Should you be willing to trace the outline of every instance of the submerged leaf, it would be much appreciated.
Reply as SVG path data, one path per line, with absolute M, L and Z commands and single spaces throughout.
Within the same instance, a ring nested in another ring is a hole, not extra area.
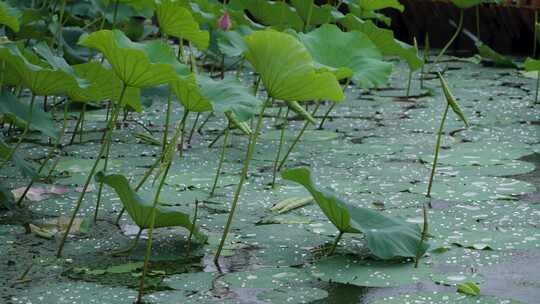
M 477 296 L 480 295 L 480 289 L 475 282 L 466 282 L 464 283 L 457 284 L 457 288 L 458 292 L 473 296 Z
M 363 233 L 366 237 L 368 247 L 375 256 L 382 259 L 389 259 L 397 257 L 415 257 L 419 249 L 422 253 L 426 251 L 428 247 L 427 243 L 422 242 L 422 246 L 418 246 L 421 242 L 421 234 L 419 226 L 394 217 L 388 216 L 376 210 L 360 207 L 353 206 L 336 197 L 332 192 L 319 189 L 312 181 L 309 170 L 305 168 L 291 169 L 282 173 L 283 178 L 289 180 L 299 183 L 309 191 L 323 212 L 336 227 L 340 232 L 349 233 Z

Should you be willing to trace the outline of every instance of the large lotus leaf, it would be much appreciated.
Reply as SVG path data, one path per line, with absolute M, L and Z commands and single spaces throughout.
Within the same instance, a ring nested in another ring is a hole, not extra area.
M 300 101 L 324 99 L 340 102 L 345 96 L 335 76 L 330 72 L 317 70 L 308 51 L 303 44 L 291 35 L 270 30 L 255 32 L 245 38 L 248 48 L 246 58 L 260 75 L 267 91 L 270 96 L 276 99 L 291 101 Z
M 62 58 L 54 56 L 49 48 L 43 43 L 38 44 L 34 48 L 46 61 L 41 60 L 38 56 L 26 50 L 21 50 L 16 44 L 10 43 L 0 45 L 0 59 L 7 61 L 7 71 L 14 71 L 14 73 L 7 73 L 7 83 L 19 81 L 36 95 L 42 95 L 42 96 L 63 94 L 76 87 L 86 87 L 88 84 L 83 80 L 77 78 L 72 68 Z M 19 83 L 10 83 L 13 84 L 21 84 Z
M 234 8 L 238 8 L 242 10 L 247 10 L 254 19 L 259 23 L 264 25 L 273 26 L 280 29 L 291 28 L 297 31 L 303 30 L 304 24 L 302 19 L 286 2 L 282 1 L 270 2 L 266 0 L 232 0 L 229 5 L 230 5 Z
M 126 85 L 139 88 L 158 85 L 173 81 L 176 77 L 174 65 L 177 61 L 173 50 L 167 45 L 160 41 L 153 41 L 145 43 L 138 43 L 130 41 L 121 31 L 115 30 L 103 30 L 81 37 L 80 44 L 89 47 L 97 49 L 102 53 L 111 65 L 116 74 Z
M 127 212 L 138 226 L 144 229 L 149 228 L 151 223 L 151 217 L 153 206 L 153 202 L 144 200 L 141 196 L 130 187 L 127 179 L 122 175 L 117 174 L 105 176 L 101 171 L 96 174 L 96 181 L 104 183 L 113 188 L 119 197 Z M 194 236 L 203 241 L 206 240 L 206 236 L 201 232 L 197 226 L 192 223 L 189 215 L 174 208 L 164 206 L 157 204 L 154 228 L 180 226 L 192 231 Z
M 73 64 L 79 64 L 87 62 L 94 57 L 96 52 L 94 50 L 78 45 L 79 38 L 86 33 L 82 28 L 78 27 L 65 27 L 65 26 L 61 28 L 62 32 L 62 35 L 57 35 L 58 39 L 58 43 L 62 46 L 64 53 L 64 57 L 68 63 Z M 60 30 L 60 27 L 57 28 Z
M 12 164 L 21 172 L 23 176 L 28 177 L 34 180 L 38 178 L 39 174 L 36 168 L 35 168 L 27 161 L 24 158 L 21 154 L 16 152 L 12 154 L 11 159 Z M 0 158 L 3 162 L 11 153 L 12 149 L 0 138 Z
M 341 232 L 358 233 L 363 233 L 366 238 L 368 247 L 373 254 L 379 258 L 384 259 L 390 259 L 396 257 L 415 257 L 418 251 L 425 252 L 428 247 L 427 243 L 422 242 L 422 246 L 419 248 L 421 241 L 421 232 L 419 226 L 415 224 L 409 223 L 404 220 L 382 214 L 381 212 L 377 210 L 354 206 L 343 201 L 337 197 L 330 191 L 319 189 L 312 181 L 309 170 L 305 168 L 297 168 L 283 172 L 282 176 L 285 179 L 297 182 L 303 186 L 310 192 L 314 199 L 327 217 Z
M 418 56 L 418 52 L 417 48 L 395 39 L 392 31 L 390 30 L 379 28 L 372 22 L 368 20 L 364 21 L 351 14 L 348 14 L 338 21 L 349 30 L 356 30 L 363 33 L 368 36 L 371 41 L 375 44 L 384 55 L 397 56 L 406 61 L 410 69 L 414 71 L 422 67 L 424 61 Z
M 104 68 L 102 65 L 96 62 L 89 62 L 82 64 L 73 66 L 76 73 L 82 78 L 86 79 L 90 84 L 87 88 L 76 88 L 70 91 L 69 95 L 72 100 L 80 102 L 96 102 L 104 100 L 112 100 L 118 103 L 122 88 L 122 82 L 112 70 Z M 139 112 L 143 109 L 140 100 L 140 88 L 128 87 L 123 98 L 123 103 L 128 105 L 135 110 Z
M 540 60 L 536 60 L 532 58 L 527 58 L 524 64 L 524 69 L 527 71 L 540 71 Z
M 315 61 L 320 64 L 335 69 L 336 77 L 341 78 L 351 78 L 357 85 L 363 88 L 368 88 L 382 85 L 386 83 L 392 71 L 392 64 L 382 61 L 382 55 L 378 49 L 365 34 L 358 32 L 342 32 L 336 25 L 324 25 L 319 28 L 307 34 L 299 33 L 299 39 L 306 47 Z
M 258 110 L 262 102 L 257 98 L 243 85 L 237 80 L 232 77 L 227 77 L 220 81 L 216 81 L 210 78 L 203 76 L 191 75 L 185 78 L 180 78 L 171 84 L 175 93 L 180 101 L 187 110 L 194 112 L 199 112 L 216 111 L 225 113 L 231 110 L 240 121 L 245 121 L 251 118 Z
M 5 90 L 0 96 L 0 113 L 11 115 L 18 121 L 27 124 L 30 122 L 30 129 L 37 130 L 50 137 L 56 139 L 58 138 L 59 134 L 58 130 L 55 125 L 50 114 L 44 112 L 37 103 L 34 106 L 30 115 L 30 106 L 20 101 L 12 94 Z
M 14 32 L 18 32 L 20 28 L 20 24 L 19 19 L 20 19 L 22 15 L 20 11 L 12 7 L 11 7 L 6 3 L 4 1 L 0 1 L 0 24 L 8 27 L 14 31 Z
M 309 25 L 319 25 L 327 23 L 332 20 L 332 13 L 334 9 L 331 5 L 326 4 L 321 6 L 315 5 L 314 0 L 292 0 L 291 2 L 292 6 L 296 9 L 297 14 L 301 17 L 305 24 L 309 21 Z
M 185 39 L 192 42 L 200 49 L 207 49 L 209 42 L 209 35 L 208 31 L 200 30 L 199 26 L 188 9 L 182 6 L 180 2 L 171 0 L 163 0 L 156 4 L 156 15 L 160 29 L 164 33 L 170 36 Z

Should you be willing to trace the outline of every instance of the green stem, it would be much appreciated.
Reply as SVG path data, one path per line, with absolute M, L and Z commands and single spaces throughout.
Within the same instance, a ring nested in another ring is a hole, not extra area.
M 324 124 L 327 119 L 329 116 L 329 115 L 333 109 L 337 104 L 338 103 L 334 102 L 332 104 L 325 114 L 318 127 L 319 130 L 322 130 L 324 128 Z
M 193 218 L 192 225 L 192 229 L 190 229 L 189 237 L 188 238 L 187 250 L 187 254 L 188 260 L 191 255 L 192 242 L 193 232 L 196 226 L 197 217 L 198 211 L 198 204 L 199 204 L 198 200 L 195 200 L 194 216 Z
M 314 3 L 313 0 L 311 0 L 310 3 L 306 20 L 303 31 L 306 32 L 308 29 L 309 28 L 312 16 Z
M 118 13 L 119 2 L 120 2 L 119 0 L 115 0 L 114 7 L 113 17 L 112 24 L 112 29 L 115 29 L 116 27 L 116 21 Z
M 181 135 L 179 156 L 181 159 L 183 156 L 184 145 L 185 133 L 185 128 L 187 117 L 189 113 L 189 111 L 187 110 L 185 110 L 184 115 L 181 121 L 182 126 L 181 129 Z
M 460 8 L 460 13 L 459 22 L 456 31 L 448 42 L 440 52 L 434 61 L 434 64 L 437 64 L 450 46 L 451 46 L 454 41 L 458 36 L 462 29 L 463 25 L 464 14 L 464 10 Z
M 191 41 L 188 41 L 188 44 L 190 55 L 191 70 L 193 74 L 197 74 L 197 64 L 194 52 Z
M 534 103 L 538 103 L 538 88 L 540 85 L 540 72 L 539 70 L 536 74 L 536 93 L 534 95 Z
M 120 96 L 118 104 L 115 108 L 111 118 L 106 129 L 105 142 L 101 144 L 101 148 L 91 169 L 88 175 L 84 185 L 81 193 L 75 205 L 75 208 L 65 231 L 62 237 L 56 256 L 61 257 L 65 242 L 70 231 L 76 216 L 81 206 L 89 185 L 91 181 L 99 163 L 105 152 L 106 145 L 111 141 L 113 128 L 115 125 L 119 115 L 121 109 L 123 105 L 123 98 L 127 87 L 124 83 L 122 89 Z
M 17 149 L 19 148 L 27 134 L 30 128 L 33 114 L 33 108 L 35 100 L 36 95 L 32 94 L 30 105 L 30 110 L 28 118 L 28 122 L 25 125 L 23 132 L 20 137 L 13 149 L 11 149 L 8 155 L 2 162 L 0 165 L 0 169 L 6 164 L 10 161 Z
M 412 76 L 413 72 L 412 69 L 409 69 L 408 80 L 407 88 L 406 93 L 406 98 L 409 98 L 410 94 L 411 84 L 412 80 Z
M 427 237 L 428 231 L 428 222 L 427 209 L 425 203 L 423 203 L 423 227 L 421 235 L 421 238 L 417 248 L 417 252 L 416 254 L 414 268 L 418 268 L 419 261 L 421 257 L 422 244 L 423 244 Z
M 440 125 L 438 131 L 437 136 L 436 145 L 434 153 L 434 158 L 432 166 L 431 174 L 430 175 L 426 197 L 431 197 L 431 192 L 434 176 L 436 170 L 436 166 L 438 159 L 442 136 L 445 122 L 449 108 L 449 104 L 447 102 L 446 105 Z
M 533 58 L 536 58 L 538 39 L 537 41 L 538 32 L 537 28 L 538 18 L 538 13 L 535 9 L 534 14 L 534 26 L 533 24 L 534 29 L 533 46 Z
M 146 276 L 148 272 L 149 262 L 152 249 L 153 232 L 155 224 L 156 212 L 158 201 L 159 201 L 160 193 L 165 183 L 171 164 L 171 162 L 168 162 L 167 166 L 164 173 L 161 178 L 159 185 L 156 192 L 152 208 L 150 226 L 148 232 L 148 236 L 147 245 L 144 262 L 143 271 L 140 281 L 139 290 L 137 300 L 135 303 L 143 304 L 142 300 L 144 293 L 144 281 Z
M 82 115 L 79 132 L 79 143 L 82 143 L 83 138 L 84 126 L 85 119 L 86 107 L 86 103 L 84 103 L 83 105 L 82 112 L 81 116 Z
M 209 195 L 209 197 L 213 197 L 216 189 L 220 174 L 221 174 L 222 167 L 227 146 L 230 129 L 230 123 L 226 128 L 224 132 L 224 136 L 222 150 L 221 148 L 220 158 L 218 166 L 216 173 L 211 191 Z
M 98 189 L 96 204 L 94 215 L 94 222 L 97 222 L 97 218 L 99 213 L 99 210 L 104 184 L 102 180 L 99 184 Z M 107 143 L 106 141 L 105 158 L 103 170 L 104 174 L 107 170 L 111 143 L 109 140 Z
M 328 257 L 329 256 L 333 255 L 341 238 L 344 233 L 345 232 L 340 231 L 336 237 L 333 244 L 328 253 Z
M 271 185 L 273 189 L 275 187 L 276 175 L 278 170 L 278 166 L 284 141 L 285 133 L 288 123 L 288 119 L 289 109 L 287 106 L 287 108 L 283 122 L 283 126 L 281 128 L 280 135 L 280 139 L 278 149 L 274 163 L 273 170 L 273 175 Z
M 241 174 L 239 182 L 236 189 L 229 214 L 223 233 L 221 240 L 214 258 L 214 262 L 217 264 L 227 236 L 233 219 L 237 205 L 243 186 L 245 180 L 248 172 L 250 163 L 254 152 L 258 135 L 261 130 L 263 120 L 263 116 L 268 103 L 269 103 L 271 98 L 269 97 L 262 106 L 258 118 L 255 130 L 250 136 L 248 147 Z
M 202 130 L 207 123 L 211 118 L 214 115 L 213 112 L 210 112 L 203 122 L 201 124 L 197 129 L 197 133 L 201 134 L 202 132 Z
M 200 117 L 201 113 L 199 112 L 198 111 L 194 122 L 188 137 L 187 143 L 189 147 L 191 145 L 191 141 L 193 136 L 198 123 L 198 121 Z
M 162 149 L 161 154 L 163 155 L 167 145 L 167 139 L 169 130 L 171 111 L 172 113 L 172 96 L 173 92 L 171 87 L 169 85 L 169 93 L 167 101 L 167 107 L 166 112 L 165 125 L 162 142 Z
M 477 5 L 475 11 L 476 9 L 476 34 L 478 39 L 481 39 L 480 32 L 480 5 Z
M 306 120 L 302 128 L 292 143 L 289 147 L 283 158 L 279 164 L 279 165 L 277 169 L 279 172 L 286 162 L 290 154 L 298 143 L 306 130 L 310 123 L 310 122 Z M 318 110 L 320 106 L 320 102 L 318 100 L 317 103 L 311 115 L 314 116 Z

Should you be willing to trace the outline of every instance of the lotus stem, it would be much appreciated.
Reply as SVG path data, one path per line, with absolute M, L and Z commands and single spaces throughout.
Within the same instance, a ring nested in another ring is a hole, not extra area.
M 223 81 L 225 74 L 225 55 L 222 55 L 221 59 L 220 68 L 220 79 L 222 79 Z
M 112 116 L 108 123 L 106 130 L 105 142 L 101 144 L 101 148 L 91 169 L 88 175 L 82 190 L 76 203 L 75 208 L 68 224 L 66 230 L 63 235 L 59 246 L 57 252 L 56 256 L 61 257 L 66 240 L 75 218 L 81 206 L 87 190 L 99 163 L 99 162 L 104 154 L 107 144 L 111 141 L 112 135 L 112 131 L 115 125 L 122 107 L 123 103 L 123 98 L 128 85 L 123 84 L 118 104 L 115 108 L 113 112 Z
M 96 204 L 96 205 L 94 213 L 94 222 L 97 222 L 97 218 L 99 213 L 99 210 L 101 199 L 104 184 L 102 180 L 99 184 L 98 189 Z M 110 150 L 111 143 L 112 142 L 108 141 L 104 144 L 106 144 L 105 155 L 105 159 L 103 169 L 104 174 L 107 170 Z
M 413 70 L 411 69 L 409 69 L 408 78 L 408 82 L 406 92 L 406 98 L 408 99 L 410 95 L 410 93 L 412 78 Z
M 213 197 L 216 189 L 220 174 L 221 174 L 222 167 L 227 146 L 230 129 L 230 122 L 229 124 L 226 128 L 224 134 L 223 145 L 221 150 L 219 163 L 218 166 L 211 191 L 209 195 L 209 197 Z
M 139 290 L 137 300 L 135 303 L 142 304 L 142 300 L 144 293 L 144 281 L 146 276 L 148 272 L 149 262 L 152 248 L 153 232 L 155 224 L 156 210 L 157 205 L 159 201 L 160 193 L 165 183 L 171 164 L 171 162 L 169 161 L 166 168 L 164 173 L 161 178 L 154 200 L 150 217 L 151 218 L 150 225 L 148 232 L 148 236 L 147 245 L 144 262 L 143 271 L 140 281 Z
M 534 102 L 535 104 L 538 103 L 538 88 L 540 85 L 540 71 L 536 72 L 536 91 L 535 89 L 536 93 L 534 95 Z
M 324 124 L 328 117 L 331 112 L 336 105 L 337 104 L 336 102 L 332 102 L 332 104 L 325 114 L 324 115 L 317 129 L 321 130 L 324 129 Z
M 79 143 L 82 143 L 83 137 L 84 127 L 85 117 L 86 107 L 86 103 L 84 103 L 83 106 L 81 116 L 82 114 L 81 120 L 79 132 Z
M 189 110 L 185 110 L 184 115 L 181 121 L 181 139 L 180 144 L 179 157 L 182 158 L 183 156 L 184 144 L 185 132 L 185 128 L 187 117 L 189 113 Z
M 477 5 L 475 9 L 476 17 L 476 34 L 478 39 L 481 39 L 480 32 L 480 5 Z
M 201 124 L 197 129 L 197 133 L 201 134 L 202 132 L 202 130 L 207 123 L 211 118 L 214 115 L 213 112 L 210 112 L 203 122 Z
M 25 126 L 23 132 L 19 138 L 13 149 L 9 152 L 8 156 L 4 159 L 0 165 L 0 169 L 11 160 L 14 154 L 18 148 L 19 148 L 27 134 L 30 128 L 33 114 L 33 108 L 35 100 L 36 95 L 32 94 L 31 100 L 30 103 L 30 110 L 29 114 L 28 121 Z
M 421 89 L 424 89 L 425 66 L 428 63 L 429 59 L 430 46 L 429 39 L 429 34 L 427 31 L 426 34 L 424 42 L 424 49 L 423 56 L 424 62 L 421 67 L 421 71 L 420 84 Z
M 233 219 L 237 205 L 243 186 L 245 180 L 248 172 L 250 163 L 254 152 L 258 135 L 261 130 L 263 120 L 265 111 L 268 104 L 271 100 L 269 96 L 262 106 L 257 120 L 256 128 L 252 134 L 251 133 L 245 159 L 243 164 L 243 168 L 241 173 L 240 180 L 235 191 L 234 196 L 229 214 L 223 233 L 221 240 L 214 258 L 214 263 L 217 264 L 227 236 Z
M 113 17 L 112 24 L 112 29 L 114 30 L 116 27 L 116 22 L 118 13 L 118 9 L 120 0 L 115 0 L 114 7 Z
M 162 142 L 162 148 L 161 152 L 163 156 L 163 154 L 166 148 L 168 138 L 167 140 L 169 130 L 170 118 L 172 110 L 172 97 L 173 91 L 172 93 L 172 89 L 169 85 L 169 93 L 167 101 L 167 105 L 165 121 L 165 125 L 163 137 Z
M 188 238 L 187 251 L 188 260 L 191 254 L 192 243 L 193 231 L 195 229 L 196 221 L 197 221 L 198 205 L 199 204 L 198 200 L 195 200 L 194 217 L 193 216 L 192 229 L 191 228 L 190 231 Z
M 313 11 L 314 1 L 312 0 L 310 1 L 310 5 L 309 7 L 306 21 L 304 27 L 304 31 L 305 33 L 308 29 L 310 25 L 311 20 Z
M 288 106 L 284 117 L 283 124 L 280 131 L 280 139 L 275 161 L 274 160 L 273 173 L 272 182 L 271 184 L 272 188 L 275 188 L 276 174 L 278 170 L 278 165 L 284 141 L 285 133 L 288 123 L 289 108 Z
M 344 233 L 345 232 L 340 231 L 336 237 L 333 244 L 332 245 L 329 252 L 328 251 L 328 256 L 329 256 L 333 255 L 341 238 Z
M 310 122 L 306 120 L 302 128 L 289 147 L 283 158 L 279 164 L 277 170 L 280 171 L 286 162 L 290 154 L 298 143 L 309 125 Z M 317 103 L 314 109 L 310 115 L 314 116 L 318 110 L 320 106 L 320 102 L 318 100 Z
M 197 114 L 194 122 L 188 137 L 187 143 L 189 147 L 191 145 L 191 141 L 194 134 L 195 130 L 197 126 L 197 124 L 201 114 L 200 112 L 197 112 Z
M 419 261 L 421 257 L 421 255 L 422 245 L 427 238 L 428 232 L 428 220 L 426 204 L 424 203 L 422 204 L 423 210 L 423 227 L 422 229 L 420 241 L 418 245 L 417 252 L 415 259 L 415 261 L 414 268 L 418 268 Z
M 73 131 L 71 138 L 69 142 L 69 145 L 72 145 L 74 142 L 75 138 L 78 133 L 79 127 L 81 123 L 82 117 L 82 112 L 80 113 Z
M 533 58 L 536 58 L 537 48 L 537 44 L 538 44 L 537 40 L 538 32 L 537 26 L 536 26 L 538 22 L 538 11 L 535 10 L 534 13 L 534 22 L 533 26 L 534 28 L 533 47 Z
M 63 123 L 60 132 L 59 137 L 56 141 L 53 148 L 49 151 L 48 155 L 39 168 L 37 173 L 41 173 L 42 171 L 53 156 L 56 150 L 60 144 L 62 139 L 64 135 L 67 124 L 67 115 L 68 117 L 67 111 L 69 103 L 69 100 L 67 100 L 64 106 L 64 110 Z M 22 202 L 28 192 L 33 185 L 35 181 L 32 179 L 25 189 L 23 193 L 16 203 L 18 207 L 22 206 Z M 50 170 L 48 176 L 49 176 L 56 166 L 57 162 L 56 161 Z
M 197 74 L 197 70 L 196 59 L 194 52 L 194 47 L 193 49 L 191 41 L 188 41 L 188 44 L 190 55 L 191 70 L 193 74 Z
M 46 95 L 44 96 L 43 105 L 43 111 L 46 112 L 47 112 L 47 102 L 48 96 Z
M 439 153 L 443 131 L 444 125 L 447 115 L 449 109 L 449 105 L 447 102 L 446 104 L 442 119 L 438 130 L 435 150 L 434 153 L 434 158 L 433 162 L 427 190 L 426 197 L 430 198 L 431 197 L 431 193 L 433 181 L 436 169 Z
M 445 53 L 449 47 L 450 47 L 461 31 L 463 26 L 464 13 L 464 9 L 460 9 L 460 13 L 459 20 L 457 28 L 455 32 L 451 38 L 438 55 L 434 60 L 434 64 L 437 64 Z

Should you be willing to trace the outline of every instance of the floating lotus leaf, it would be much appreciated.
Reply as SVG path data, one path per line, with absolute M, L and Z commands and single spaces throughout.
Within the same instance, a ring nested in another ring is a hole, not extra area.
M 20 29 L 20 23 L 19 21 L 22 16 L 21 12 L 19 10 L 9 6 L 8 4 L 1 0 L 0 5 L 0 25 L 4 25 L 8 27 L 15 32 L 18 32 Z

